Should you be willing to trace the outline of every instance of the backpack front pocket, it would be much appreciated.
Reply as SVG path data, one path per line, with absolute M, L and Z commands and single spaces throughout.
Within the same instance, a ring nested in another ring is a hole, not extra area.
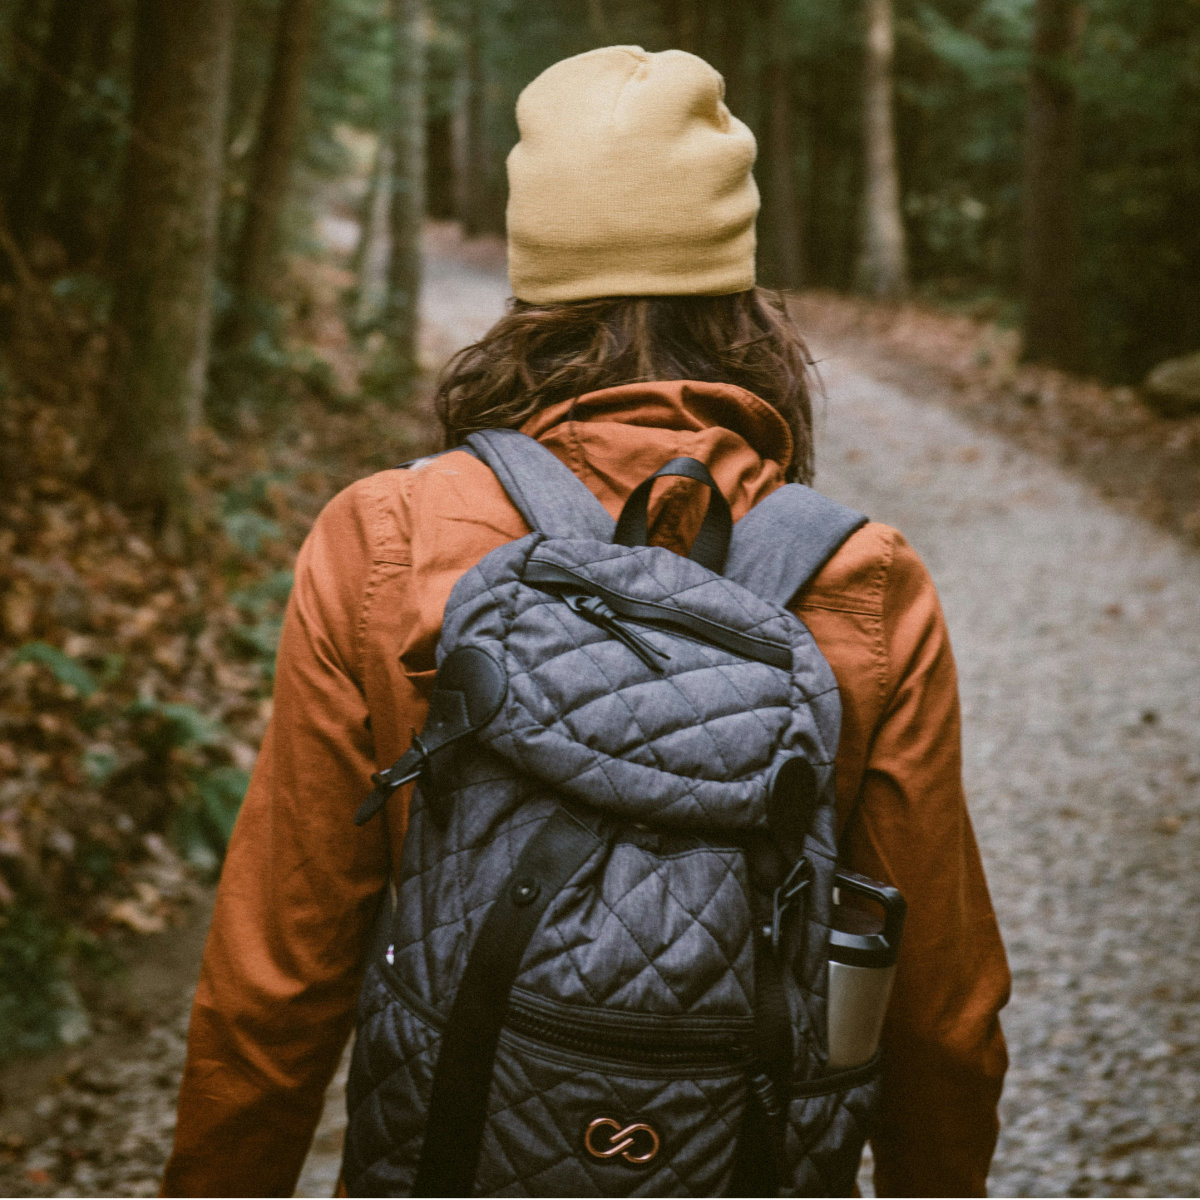
M 721 1195 L 728 1189 L 745 1105 L 748 1022 L 681 1022 L 671 1019 L 600 1019 L 598 1014 L 549 1013 L 549 1005 L 528 1006 L 515 998 L 498 1047 L 476 1187 L 478 1193 L 542 1195 Z
M 497 1047 L 473 1188 L 475 1194 L 539 1195 L 722 1194 L 729 1186 L 747 1094 L 746 1070 L 751 1022 L 745 1018 L 690 1019 L 618 1016 L 513 996 Z M 370 967 L 360 1007 L 360 1043 L 353 1064 L 348 1100 L 352 1115 L 347 1139 L 344 1172 L 350 1194 L 411 1195 L 427 1131 L 424 1123 L 442 1039 L 442 1019 L 419 1000 L 385 963 Z

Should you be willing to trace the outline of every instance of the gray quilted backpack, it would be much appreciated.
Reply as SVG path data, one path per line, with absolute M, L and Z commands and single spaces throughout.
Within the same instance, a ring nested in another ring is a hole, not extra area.
M 778 489 L 736 524 L 710 473 L 696 459 L 676 458 L 635 490 L 616 524 L 577 477 L 536 441 L 507 430 L 472 435 L 466 447 L 493 470 L 533 532 L 490 552 L 455 585 L 445 612 L 428 721 L 403 758 L 381 773 L 355 820 L 366 822 L 401 784 L 417 780 L 387 931 L 365 970 L 349 1086 L 343 1177 L 351 1195 L 851 1195 L 878 1088 L 878 1064 L 837 1072 L 828 1070 L 825 1025 L 836 848 L 832 776 L 841 712 L 836 679 L 805 626 L 784 606 L 864 518 L 796 484 Z M 647 543 L 647 505 L 654 478 L 685 475 L 711 488 L 709 506 L 689 558 Z

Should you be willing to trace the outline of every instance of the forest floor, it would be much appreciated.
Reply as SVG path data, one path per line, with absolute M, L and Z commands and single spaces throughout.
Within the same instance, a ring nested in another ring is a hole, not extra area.
M 1013 1062 L 991 1190 L 999 1195 L 1189 1195 L 1200 1181 L 1200 1040 L 1194 1036 L 1200 885 L 1193 867 L 1200 853 L 1200 694 L 1200 624 L 1195 620 L 1200 578 L 1200 419 L 1170 422 L 1146 412 L 1131 393 L 1015 364 L 1011 337 L 981 321 L 808 294 L 796 301 L 827 387 L 818 409 L 818 487 L 904 530 L 933 571 L 955 640 L 966 720 L 965 767 L 974 820 L 1014 969 L 1014 997 L 1005 1019 Z M 172 909 L 173 927 L 126 938 L 127 968 L 95 994 L 92 1041 L 0 1069 L 0 1195 L 152 1195 L 169 1145 L 187 1015 L 211 894 L 193 889 L 195 898 Z M 494 242 L 461 243 L 449 227 L 434 228 L 428 245 L 423 356 L 430 368 L 492 323 L 506 296 L 502 249 Z M 417 411 L 382 449 L 372 441 L 393 417 L 371 414 L 371 437 L 338 438 L 349 416 L 342 401 L 324 429 L 324 491 L 432 441 L 427 415 Z M 339 276 L 316 272 L 305 337 L 318 343 L 342 386 L 354 384 L 355 356 L 331 314 Z M 297 1194 L 329 1195 L 336 1177 L 341 1120 L 337 1083 Z M 348 446 L 341 464 L 328 468 L 330 448 Z

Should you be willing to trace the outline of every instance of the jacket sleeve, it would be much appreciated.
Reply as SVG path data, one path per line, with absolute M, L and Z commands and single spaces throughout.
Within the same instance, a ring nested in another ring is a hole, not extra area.
M 192 1013 L 174 1149 L 162 1185 L 167 1195 L 291 1195 L 319 1117 L 325 1091 L 351 1027 L 363 948 L 387 875 L 388 850 L 382 820 L 358 830 L 351 821 L 373 768 L 355 640 L 371 570 L 368 531 L 350 492 L 341 494 L 323 512 L 300 553 L 278 654 L 273 716 L 228 850 Z
M 935 590 L 921 561 L 898 534 L 883 596 L 882 715 L 871 738 L 857 811 L 847 831 L 849 860 L 858 871 L 894 883 L 908 901 L 908 915 L 883 1041 L 883 1108 L 873 1145 L 877 1195 L 965 1196 L 986 1194 L 986 1178 L 998 1131 L 997 1106 L 1007 1059 L 998 1014 L 1008 996 L 1009 974 L 963 792 L 958 686 L 948 635 Z

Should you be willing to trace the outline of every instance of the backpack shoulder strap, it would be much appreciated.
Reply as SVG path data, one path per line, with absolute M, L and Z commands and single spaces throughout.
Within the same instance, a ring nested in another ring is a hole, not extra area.
M 724 574 L 761 597 L 784 606 L 821 569 L 843 542 L 869 519 L 863 514 L 840 504 L 803 485 L 791 484 L 780 487 L 763 500 L 734 525 Z
M 469 434 L 464 448 L 474 452 L 494 473 L 515 506 L 529 525 L 549 537 L 588 537 L 609 542 L 613 538 L 615 523 L 603 506 L 580 479 L 551 452 L 531 437 L 512 429 L 489 429 Z

